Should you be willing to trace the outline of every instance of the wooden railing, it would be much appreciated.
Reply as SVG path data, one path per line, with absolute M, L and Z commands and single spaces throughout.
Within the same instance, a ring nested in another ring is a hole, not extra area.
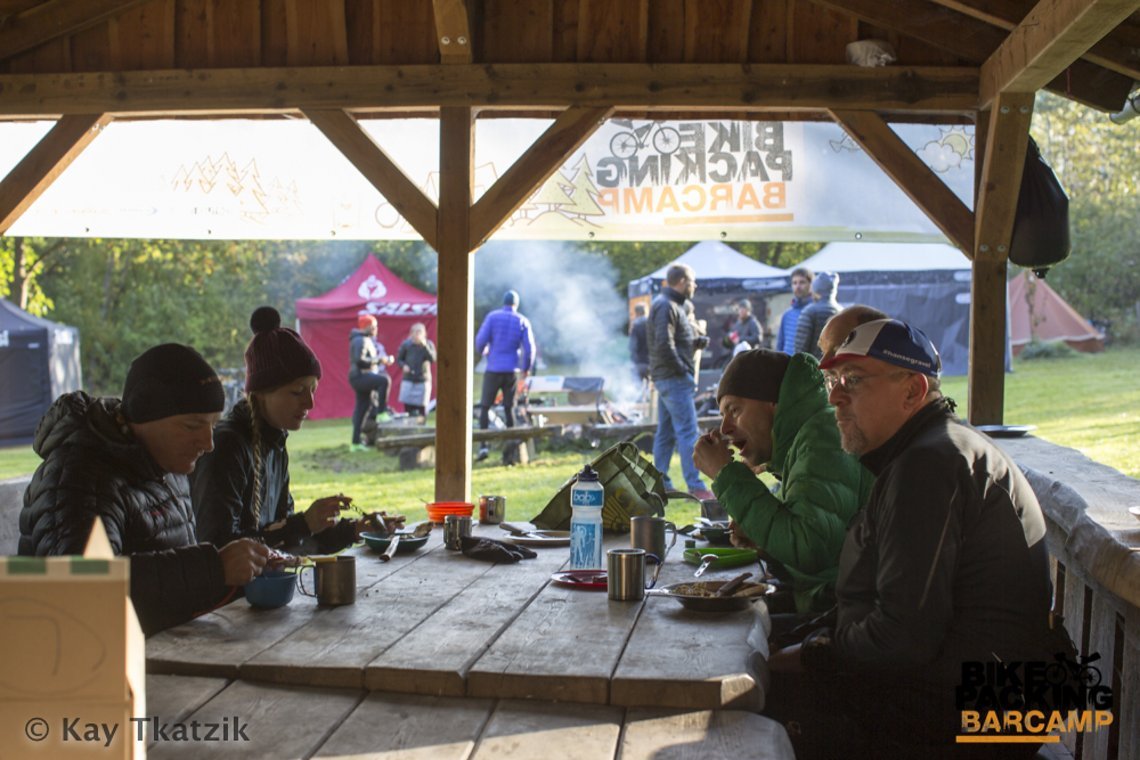
M 1064 735 L 1063 742 L 1078 760 L 1140 758 L 1140 521 L 1128 513 L 1128 507 L 1140 505 L 1140 483 L 1075 451 L 1033 438 L 1000 441 L 1002 445 L 1021 466 L 1038 497 L 1048 521 L 1047 541 L 1052 561 L 1057 610 L 1063 614 L 1067 630 L 1082 655 L 1100 654 L 1094 665 L 1113 692 L 1113 722 L 1108 728 Z

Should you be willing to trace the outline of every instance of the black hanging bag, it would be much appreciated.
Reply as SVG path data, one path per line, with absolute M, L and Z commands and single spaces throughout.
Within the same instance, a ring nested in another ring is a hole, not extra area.
M 1042 158 L 1036 143 L 1031 136 L 1028 141 L 1026 160 L 1021 183 L 1010 247 L 1009 260 L 1013 263 L 1033 270 L 1035 275 L 1044 278 L 1050 268 L 1068 257 L 1071 249 L 1069 226 L 1069 204 L 1067 195 L 1050 167 Z

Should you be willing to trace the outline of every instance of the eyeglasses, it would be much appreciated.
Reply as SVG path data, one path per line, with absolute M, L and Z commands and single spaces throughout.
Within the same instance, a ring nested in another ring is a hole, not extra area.
M 825 373 L 825 382 L 828 393 L 834 391 L 836 387 L 841 387 L 847 394 L 854 394 L 865 380 L 873 378 L 907 375 L 913 374 L 904 370 L 891 372 L 865 375 L 860 375 Z

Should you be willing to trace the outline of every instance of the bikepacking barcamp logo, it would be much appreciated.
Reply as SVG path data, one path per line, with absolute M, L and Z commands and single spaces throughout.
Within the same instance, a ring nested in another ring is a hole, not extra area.
M 1099 653 L 1074 660 L 1059 652 L 1052 662 L 1035 661 L 1015 662 L 962 662 L 961 682 L 956 691 L 956 702 L 961 718 L 960 733 L 955 740 L 959 743 L 1058 743 L 1063 734 L 1107 730 L 1113 722 L 1113 693 L 1110 687 L 1103 684 L 1101 670 L 1089 664 L 1100 659 Z

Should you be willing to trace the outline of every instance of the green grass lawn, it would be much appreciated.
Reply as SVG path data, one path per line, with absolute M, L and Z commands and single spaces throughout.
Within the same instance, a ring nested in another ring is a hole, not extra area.
M 1005 421 L 1009 424 L 1037 424 L 1036 436 L 1073 448 L 1130 476 L 1140 479 L 1140 356 L 1140 348 L 1115 348 L 1098 355 L 1079 355 L 1074 358 L 1014 362 L 1015 371 L 1006 378 Z M 346 420 L 311 422 L 290 437 L 293 491 L 300 509 L 320 496 L 341 492 L 351 496 L 362 508 L 400 510 L 413 521 L 425 518 L 424 502 L 432 500 L 434 492 L 433 470 L 398 471 L 395 456 L 372 452 L 349 454 L 350 426 Z M 540 442 L 538 455 L 527 467 L 499 467 L 496 451 L 488 461 L 474 465 L 473 494 L 499 494 L 507 497 L 508 520 L 526 520 L 538 513 L 557 489 L 597 452 L 585 451 L 544 451 Z M 0 479 L 29 474 L 39 462 L 29 447 L 0 448 Z M 945 392 L 960 402 L 959 412 L 966 413 L 965 377 L 952 377 L 943 382 Z M 695 502 L 687 501 L 670 508 L 670 517 L 679 523 L 692 521 L 699 511 Z M 675 483 L 684 483 L 676 456 L 670 473 Z

